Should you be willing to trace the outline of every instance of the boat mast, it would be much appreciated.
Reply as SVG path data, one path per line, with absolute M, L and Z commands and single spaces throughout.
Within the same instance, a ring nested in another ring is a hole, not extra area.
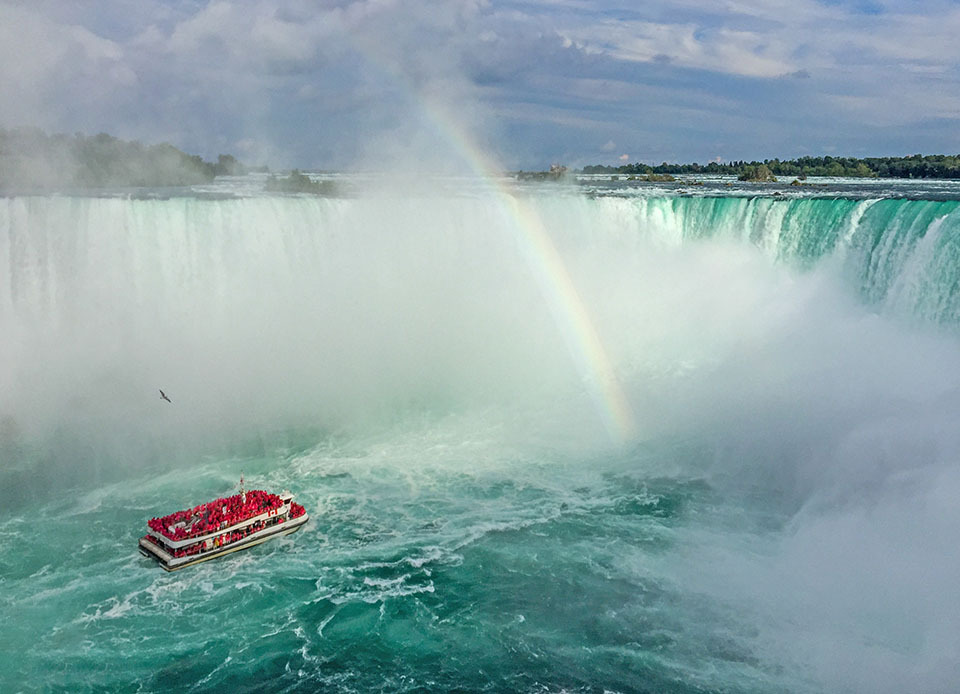
M 244 482 L 243 473 L 241 473 L 240 484 L 240 492 L 243 505 L 246 503 L 246 496 L 244 486 Z

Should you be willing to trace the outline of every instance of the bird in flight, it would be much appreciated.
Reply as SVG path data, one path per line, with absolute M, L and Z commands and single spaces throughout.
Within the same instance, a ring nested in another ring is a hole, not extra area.
M 161 389 L 159 391 L 162 399 L 167 401 L 167 402 L 172 404 L 172 402 Z

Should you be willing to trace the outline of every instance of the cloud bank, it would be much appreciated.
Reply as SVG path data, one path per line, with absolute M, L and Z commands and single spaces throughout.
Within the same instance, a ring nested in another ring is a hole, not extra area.
M 229 151 L 252 163 L 267 159 L 275 165 L 348 168 L 414 152 L 444 157 L 433 106 L 455 115 L 463 129 L 509 166 L 532 168 L 561 160 L 573 165 L 617 160 L 608 143 L 644 161 L 787 157 L 831 151 L 852 155 L 960 152 L 960 53 L 954 37 L 960 32 L 960 8 L 944 0 L 909 3 L 726 0 L 631 3 L 533 0 L 361 0 L 309 3 L 298 0 L 211 1 L 108 0 L 92 5 L 56 0 L 0 2 L 0 122 L 2 126 L 32 125 L 63 132 L 100 132 L 154 142 L 163 140 L 208 157 Z

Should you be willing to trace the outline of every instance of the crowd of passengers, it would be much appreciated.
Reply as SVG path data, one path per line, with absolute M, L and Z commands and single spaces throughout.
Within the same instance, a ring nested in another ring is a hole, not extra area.
M 206 503 L 189 510 L 179 511 L 162 518 L 153 518 L 148 521 L 148 527 L 170 539 L 176 541 L 211 533 L 265 512 L 276 514 L 283 504 L 279 496 L 262 490 L 250 490 L 245 495 L 240 494 Z
M 210 549 L 215 549 L 242 539 L 249 535 L 259 531 L 269 524 L 265 521 L 258 521 L 255 523 L 228 533 L 224 533 L 213 538 Z M 198 542 L 186 547 L 174 549 L 168 548 L 163 548 L 177 558 L 195 555 L 207 549 L 205 542 Z M 147 539 L 161 546 L 157 540 L 153 537 L 148 535 Z M 283 518 L 278 518 L 277 522 L 283 522 Z
M 294 519 L 299 517 L 306 512 L 305 508 L 301 505 L 294 502 L 291 502 L 290 510 L 288 515 L 290 519 Z

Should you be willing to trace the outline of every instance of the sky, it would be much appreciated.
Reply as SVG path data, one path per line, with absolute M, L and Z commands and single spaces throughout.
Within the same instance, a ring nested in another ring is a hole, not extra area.
M 859 156 L 960 153 L 960 0 L 393 0 L 0 0 L 0 127 L 37 126 L 49 132 L 106 133 L 149 143 L 166 142 L 209 159 L 228 152 L 249 164 L 336 170 L 368 169 L 404 161 L 447 163 L 457 158 L 451 143 L 466 140 L 506 168 L 536 170 L 557 163 L 568 165 L 746 160 L 810 155 Z

